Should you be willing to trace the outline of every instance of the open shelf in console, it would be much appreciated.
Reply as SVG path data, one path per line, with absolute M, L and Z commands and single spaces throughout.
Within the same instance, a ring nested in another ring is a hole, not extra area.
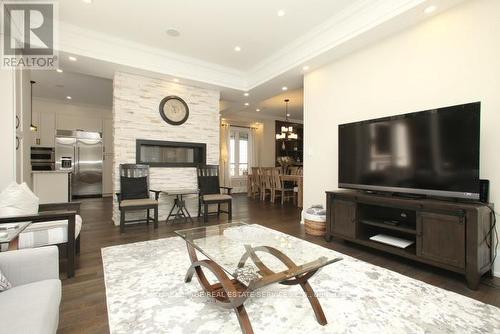
M 398 208 L 359 203 L 357 208 L 358 226 L 358 237 L 366 243 L 373 245 L 377 245 L 377 248 L 388 249 L 398 249 L 398 247 L 381 243 L 377 241 L 370 240 L 371 237 L 381 234 L 399 238 L 413 242 L 413 244 L 405 248 L 399 248 L 399 251 L 408 254 L 416 254 L 416 211 Z
M 361 225 L 368 225 L 377 228 L 390 231 L 394 231 L 416 235 L 416 211 L 398 208 L 359 203 L 358 206 L 358 220 Z

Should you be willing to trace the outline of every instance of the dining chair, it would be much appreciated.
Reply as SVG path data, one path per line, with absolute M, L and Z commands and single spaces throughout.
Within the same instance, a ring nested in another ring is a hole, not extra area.
M 272 183 L 272 168 L 265 168 L 263 172 L 262 178 L 263 178 L 261 194 L 261 201 L 265 201 L 268 195 L 271 201 L 272 199 L 273 188 Z
M 256 197 L 254 196 L 259 196 L 260 192 L 259 167 L 252 167 L 251 170 L 251 174 L 248 174 L 248 196 L 254 198 Z
M 271 202 L 275 204 L 276 197 L 280 197 L 282 206 L 284 203 L 284 201 L 294 197 L 294 191 L 293 186 L 288 186 L 286 182 L 282 180 L 281 175 L 277 170 L 274 170 L 272 174 L 272 191 Z

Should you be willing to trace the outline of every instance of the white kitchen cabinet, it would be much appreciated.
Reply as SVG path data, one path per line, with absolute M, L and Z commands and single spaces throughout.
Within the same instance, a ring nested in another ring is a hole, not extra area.
M 103 123 L 102 118 L 92 117 L 87 117 L 79 115 L 58 114 L 57 121 L 57 129 L 62 130 L 80 130 L 94 132 L 102 132 Z
M 112 126 L 113 122 L 112 119 L 105 119 L 107 118 L 103 119 L 103 138 L 104 152 L 107 153 L 113 153 L 113 130 Z
M 71 174 L 67 172 L 55 171 L 32 171 L 33 192 L 39 199 L 40 204 L 59 203 L 70 202 L 70 186 Z
M 56 116 L 55 113 L 51 112 L 43 112 L 39 113 L 33 113 L 33 122 L 37 127 L 37 131 L 33 133 L 33 145 L 43 147 L 55 147 Z

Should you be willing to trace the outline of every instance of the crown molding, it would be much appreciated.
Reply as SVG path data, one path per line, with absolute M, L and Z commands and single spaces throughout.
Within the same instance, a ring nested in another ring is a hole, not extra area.
M 387 21 L 427 1 L 428 0 L 356 0 L 350 6 L 328 20 L 301 36 L 285 47 L 251 68 L 248 75 L 249 90 L 262 84 L 292 69 L 300 70 L 306 62 L 339 46 L 353 39 Z
M 66 22 L 59 22 L 59 42 L 55 47 L 60 51 L 83 56 L 134 68 L 187 79 L 240 90 L 245 90 L 247 86 L 245 73 L 241 71 L 170 52 L 113 36 L 81 28 Z
M 300 71 L 302 65 L 322 55 L 328 55 L 327 59 L 333 59 L 334 51 L 367 32 L 400 15 L 426 2 L 428 0 L 353 0 L 351 5 L 338 13 L 327 21 L 320 24 L 295 40 L 287 46 L 257 64 L 247 71 L 242 71 L 152 47 L 113 36 L 81 28 L 66 22 L 59 22 L 59 43 L 57 47 L 60 51 L 84 56 L 136 69 L 177 77 L 241 91 L 248 91 L 292 70 Z

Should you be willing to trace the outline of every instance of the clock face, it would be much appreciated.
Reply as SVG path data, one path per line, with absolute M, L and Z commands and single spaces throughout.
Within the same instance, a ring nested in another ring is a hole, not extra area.
M 189 109 L 185 101 L 178 97 L 174 96 L 170 96 L 165 98 L 164 98 L 160 104 L 160 114 L 163 119 L 168 123 L 172 125 L 180 125 L 184 123 L 188 119 L 189 113 Z

